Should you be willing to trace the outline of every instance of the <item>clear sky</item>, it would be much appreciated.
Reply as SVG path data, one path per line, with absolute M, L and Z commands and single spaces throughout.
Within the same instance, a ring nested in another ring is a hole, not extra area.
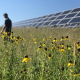
M 29 19 L 38 17 L 50 14 L 59 12 L 71 9 L 80 7 L 80 0 L 0 0 L 0 25 L 3 25 L 5 20 L 3 16 L 4 13 L 8 13 L 9 18 L 11 19 L 13 23 L 16 22 Z

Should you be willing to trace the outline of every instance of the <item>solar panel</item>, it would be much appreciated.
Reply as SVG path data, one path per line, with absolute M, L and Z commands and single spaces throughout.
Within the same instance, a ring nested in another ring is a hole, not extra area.
M 70 19 L 64 19 L 58 24 L 63 24 L 67 23 Z
M 61 14 L 67 14 L 72 10 L 67 10 L 69 11 L 65 11 Z
M 64 27 L 67 27 L 71 24 L 65 24 Z
M 53 21 L 50 25 L 58 24 L 57 23 L 61 20 L 56 20 L 58 21 Z
M 63 27 L 65 25 L 59 25 L 59 27 Z
M 50 18 L 46 18 L 42 21 L 46 21 Z
M 80 13 L 79 13 L 75 16 L 80 16 Z
M 47 17 L 45 16 L 41 17 L 43 18 Z
M 75 23 L 73 22 L 77 23 L 75 22 L 80 22 L 80 17 L 76 18 L 74 18 L 68 23 Z
M 53 20 L 57 17 L 52 17 L 48 20 Z
M 48 17 L 50 17 L 54 15 L 55 14 L 52 14 L 48 15 Z
M 69 14 L 64 18 L 69 18 L 73 17 L 78 13 L 71 13 L 73 14 Z
M 40 24 L 36 25 L 36 26 L 40 26 L 44 23 L 38 23 Z
M 60 15 L 62 13 L 60 12 L 55 14 L 53 15 L 55 16 Z
M 63 16 L 60 16 L 56 19 L 60 19 L 64 18 L 65 15 L 61 15 Z
M 71 24 L 69 25 L 71 26 L 75 26 L 77 24 L 75 23 Z
M 38 23 L 35 23 L 31 26 L 35 27 L 37 24 Z
M 43 24 L 44 25 L 49 25 L 50 22 L 45 22 L 47 23 Z
M 42 19 L 40 19 L 36 22 L 38 22 L 42 21 Z
M 76 8 L 78 9 L 75 9 L 71 12 L 75 12 L 80 11 L 80 8 Z
M 31 19 L 26 20 L 13 23 L 12 26 L 19 26 L 17 27 L 23 26 L 27 26 L 25 27 L 31 26 L 35 27 L 38 26 L 42 27 L 46 26 L 53 27 L 54 26 L 55 27 L 59 26 L 64 27 L 75 26 L 77 24 L 78 26 L 78 22 L 80 25 L 80 8 L 76 8 L 74 9 L 65 11 L 52 14 L 48 15 L 46 15 L 39 17 Z

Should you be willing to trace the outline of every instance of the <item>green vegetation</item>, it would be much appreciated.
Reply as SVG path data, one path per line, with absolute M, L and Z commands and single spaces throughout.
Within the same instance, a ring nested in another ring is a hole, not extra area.
M 29 28 L 23 27 L 25 28 L 14 28 L 12 29 L 13 33 L 11 33 L 11 36 L 7 36 L 6 35 L 8 34 L 4 33 L 4 35 L 0 34 L 0 80 L 79 80 L 80 78 L 80 43 L 80 28 L 52 28 L 54 29 L 48 28 Z M 76 42 L 76 46 L 75 44 L 76 50 L 76 55 L 74 55 L 74 42 Z M 8 40 L 4 42 L 8 44 L 4 44 L 3 38 L 6 37 L 4 36 L 8 37 Z

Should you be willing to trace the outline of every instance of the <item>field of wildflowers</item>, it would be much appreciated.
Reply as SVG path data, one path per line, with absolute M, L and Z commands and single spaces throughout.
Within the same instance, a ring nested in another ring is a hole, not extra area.
M 11 33 L 6 33 L 0 34 L 0 80 L 80 80 L 80 28 L 53 28 L 55 29 L 47 28 L 28 28 L 22 27 L 24 28 L 13 28 Z M 5 36 L 6 40 L 7 41 L 3 41 Z

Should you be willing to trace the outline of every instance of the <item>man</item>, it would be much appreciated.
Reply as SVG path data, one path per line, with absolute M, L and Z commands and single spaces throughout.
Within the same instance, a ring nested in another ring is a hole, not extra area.
M 7 36 L 10 36 L 11 32 L 12 25 L 12 21 L 8 18 L 8 14 L 6 13 L 3 15 L 5 19 L 6 19 L 3 27 L 0 33 L 2 34 L 5 29 L 5 32 L 7 32 Z M 4 37 L 4 41 L 7 41 L 8 39 L 8 37 Z M 4 46 L 6 43 L 7 42 L 4 42 Z
M 3 15 L 5 19 L 6 19 L 3 27 L 0 33 L 2 34 L 5 28 L 5 32 L 11 32 L 12 25 L 12 21 L 8 18 L 8 14 L 6 13 Z

